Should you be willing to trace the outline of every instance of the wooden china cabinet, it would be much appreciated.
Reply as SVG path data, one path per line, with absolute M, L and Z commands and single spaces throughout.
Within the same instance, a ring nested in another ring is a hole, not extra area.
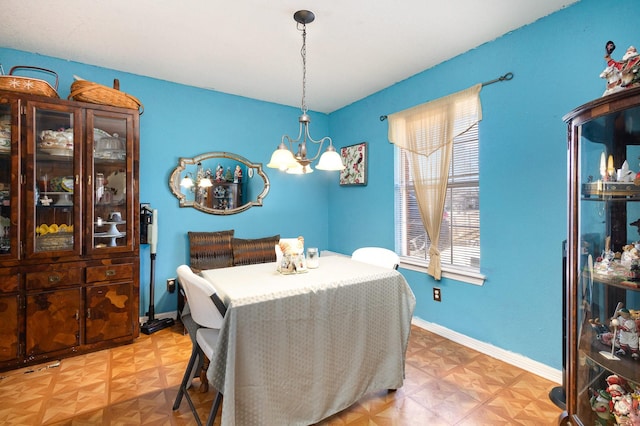
M 567 345 L 566 411 L 561 417 L 561 423 L 575 425 L 612 424 L 631 424 L 631 418 L 639 415 L 636 402 L 640 391 L 640 353 L 637 346 L 640 323 L 640 188 L 640 87 L 599 98 L 575 109 L 563 118 L 568 124 L 568 211 L 567 289 Z
M 0 91 L 0 371 L 132 342 L 139 332 L 139 210 L 138 187 L 139 151 L 139 113 L 134 110 Z

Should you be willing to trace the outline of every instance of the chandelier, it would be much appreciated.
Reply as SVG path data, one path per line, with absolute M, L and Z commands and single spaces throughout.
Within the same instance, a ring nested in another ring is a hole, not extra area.
M 191 172 L 187 172 L 183 179 L 180 181 L 180 186 L 195 193 L 195 203 L 203 203 L 206 196 L 207 189 L 213 186 L 211 169 L 203 169 L 202 163 L 198 161 L 195 178 Z
M 198 162 L 196 171 L 195 182 L 192 172 L 187 172 L 183 179 L 181 180 L 180 185 L 185 188 L 193 188 L 195 184 L 195 186 L 201 188 L 207 188 L 213 186 L 212 179 L 212 173 L 211 169 L 203 169 L 201 162 Z
M 315 16 L 311 11 L 301 10 L 295 13 L 293 17 L 297 24 L 298 31 L 302 25 L 302 45 L 301 52 L 303 68 L 301 114 L 299 118 L 299 133 L 297 138 L 293 139 L 287 135 L 283 135 L 280 145 L 273 153 L 267 167 L 276 168 L 294 174 L 304 174 L 313 172 L 310 164 L 320 156 L 320 159 L 316 167 L 321 170 L 336 171 L 343 170 L 344 166 L 340 156 L 333 146 L 331 138 L 327 136 L 315 141 L 309 133 L 310 118 L 307 113 L 306 98 L 306 24 L 314 22 Z M 308 158 L 307 142 L 318 145 L 318 152 L 313 156 Z M 329 142 L 326 150 L 320 155 L 325 142 Z M 293 149 L 294 144 L 298 145 L 295 155 Z

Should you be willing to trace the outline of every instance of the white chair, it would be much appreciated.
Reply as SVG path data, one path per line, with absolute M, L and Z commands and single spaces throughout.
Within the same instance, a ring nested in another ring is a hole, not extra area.
M 380 247 L 363 247 L 355 250 L 352 254 L 352 259 L 366 263 L 392 269 L 397 269 L 400 261 L 398 254 L 391 250 Z
M 185 291 L 192 318 L 200 327 L 196 331 L 196 336 L 191 355 L 181 384 L 173 406 L 173 410 L 178 410 L 183 396 L 185 396 L 198 425 L 203 425 L 187 389 L 193 376 L 192 372 L 197 358 L 202 352 L 209 360 L 212 358 L 224 317 L 223 305 L 219 308 L 220 302 L 216 304 L 214 300 L 217 296 L 214 287 L 203 278 L 193 273 L 190 267 L 182 264 L 177 270 L 178 278 Z M 206 424 L 212 425 L 222 399 L 222 394 L 218 391 Z M 201 373 L 201 380 L 207 380 L 206 375 Z

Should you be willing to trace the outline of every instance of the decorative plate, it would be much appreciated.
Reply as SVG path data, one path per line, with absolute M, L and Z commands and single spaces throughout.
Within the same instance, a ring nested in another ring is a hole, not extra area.
M 115 171 L 107 177 L 105 186 L 112 189 L 111 190 L 113 194 L 112 203 L 115 204 L 119 204 L 123 202 L 126 195 L 126 173 L 121 171 Z
M 62 189 L 68 192 L 73 192 L 74 186 L 74 181 L 73 177 L 64 177 L 61 182 L 60 184 Z

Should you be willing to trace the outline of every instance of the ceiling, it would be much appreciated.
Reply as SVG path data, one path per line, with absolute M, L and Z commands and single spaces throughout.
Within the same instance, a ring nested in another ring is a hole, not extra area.
M 301 32 L 296 29 L 293 13 L 301 9 L 311 10 L 316 16 L 315 21 L 307 25 L 307 106 L 311 110 L 329 113 L 549 14 L 577 1 L 575 0 L 391 0 L 381 1 L 359 0 L 324 0 L 320 2 L 293 0 L 241 0 L 231 1 L 209 0 L 3 0 L 0 46 L 41 54 L 193 86 L 297 107 L 301 105 L 302 87 Z M 5 71 L 15 64 L 4 64 Z

